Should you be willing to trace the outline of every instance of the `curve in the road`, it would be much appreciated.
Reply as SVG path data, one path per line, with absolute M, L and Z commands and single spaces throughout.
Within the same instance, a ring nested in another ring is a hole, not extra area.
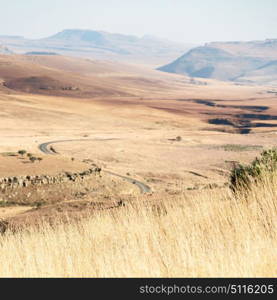
M 58 154 L 53 147 L 48 148 L 50 145 L 59 143 L 68 142 L 74 142 L 93 141 L 103 141 L 114 140 L 118 140 L 120 139 L 112 138 L 97 138 L 93 139 L 80 139 L 62 140 L 52 141 L 40 144 L 38 147 L 41 152 L 48 155 L 53 155 Z M 139 188 L 141 193 L 147 193 L 151 192 L 151 188 L 147 185 L 142 182 L 135 179 L 118 174 L 115 173 L 107 170 L 102 171 L 106 173 L 123 179 L 135 185 Z
M 52 141 L 40 144 L 38 147 L 42 152 L 49 155 L 53 155 L 58 154 L 57 152 L 50 149 L 48 149 L 48 146 L 52 144 L 67 142 L 88 141 L 105 141 L 116 140 L 120 140 L 116 138 L 95 138 L 93 139 L 76 139 L 62 140 Z

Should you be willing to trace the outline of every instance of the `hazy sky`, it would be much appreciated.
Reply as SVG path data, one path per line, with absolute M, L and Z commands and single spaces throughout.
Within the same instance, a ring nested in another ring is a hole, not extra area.
M 21 35 L 31 38 L 45 37 L 67 28 L 93 29 L 141 36 L 147 34 L 182 42 L 201 43 L 211 41 L 234 40 L 253 40 L 269 38 L 277 38 L 277 0 L 0 0 L 0 35 Z

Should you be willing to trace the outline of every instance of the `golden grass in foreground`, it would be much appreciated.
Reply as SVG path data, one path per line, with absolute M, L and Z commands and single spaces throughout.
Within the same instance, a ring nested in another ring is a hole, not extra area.
M 131 276 L 138 277 L 142 276 L 167 277 L 177 276 L 186 277 L 236 277 L 277 276 L 277 180 L 276 175 L 273 181 L 266 176 L 261 183 L 252 187 L 251 193 L 248 197 L 242 193 L 237 200 L 225 191 L 209 191 L 190 198 L 183 196 L 173 201 L 164 200 L 160 205 L 161 209 L 146 206 L 139 203 L 115 210 L 103 211 L 94 216 L 81 222 L 69 225 L 62 225 L 53 229 L 46 225 L 41 232 L 34 230 L 14 234 L 10 233 L 0 237 L 0 276 L 35 277 L 50 276 L 61 277 L 126 277 Z

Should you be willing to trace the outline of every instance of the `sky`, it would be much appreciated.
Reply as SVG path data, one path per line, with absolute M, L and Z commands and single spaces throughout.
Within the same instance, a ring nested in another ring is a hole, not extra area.
M 202 43 L 214 41 L 229 41 L 260 40 L 268 38 L 277 38 L 277 0 L 0 0 L 0 35 L 18 35 L 30 38 L 43 38 L 54 34 L 65 29 L 89 29 L 141 36 L 150 35 L 174 41 L 185 43 Z

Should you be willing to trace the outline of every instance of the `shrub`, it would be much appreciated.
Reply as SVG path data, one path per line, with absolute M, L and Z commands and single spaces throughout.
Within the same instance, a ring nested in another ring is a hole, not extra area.
M 28 158 L 30 159 L 29 160 L 33 163 L 37 160 L 37 158 L 32 156 Z
M 28 152 L 25 150 L 19 150 L 18 153 L 19 155 L 23 156 Z
M 233 168 L 230 177 L 230 186 L 232 191 L 235 192 L 239 189 L 249 190 L 251 182 L 255 181 L 257 182 L 265 172 L 271 174 L 277 172 L 277 148 L 273 149 L 266 150 L 262 152 L 260 157 L 255 159 L 250 165 L 239 165 Z

